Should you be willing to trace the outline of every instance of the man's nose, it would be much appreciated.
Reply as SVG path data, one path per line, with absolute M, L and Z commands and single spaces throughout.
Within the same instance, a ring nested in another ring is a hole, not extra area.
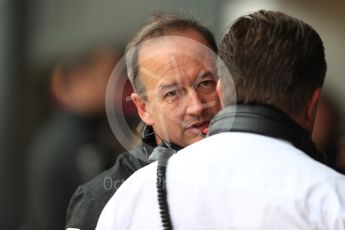
M 188 101 L 187 106 L 187 113 L 193 115 L 200 115 L 202 113 L 203 109 L 203 102 L 201 98 L 198 94 L 197 92 L 193 91 L 189 93 Z

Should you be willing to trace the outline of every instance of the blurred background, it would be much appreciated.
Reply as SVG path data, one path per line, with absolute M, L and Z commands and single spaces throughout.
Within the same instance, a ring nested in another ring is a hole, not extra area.
M 58 0 L 0 0 L 0 189 L 0 229 L 48 229 L 43 227 L 53 223 L 56 229 L 63 229 L 65 210 L 69 198 L 78 185 L 86 181 L 112 165 L 117 155 L 124 150 L 111 133 L 104 112 L 104 98 L 105 86 L 113 67 L 122 56 L 127 41 L 137 28 L 155 11 L 165 11 L 194 16 L 202 20 L 214 32 L 218 42 L 231 22 L 240 15 L 259 9 L 280 10 L 305 21 L 313 26 L 320 34 L 324 42 L 328 65 L 328 71 L 322 100 L 313 137 L 320 149 L 327 153 L 332 162 L 340 171 L 345 172 L 345 126 L 344 122 L 345 74 L 345 1 L 313 0 L 308 1 L 286 0 L 195 0 L 191 1 L 181 0 Z M 137 123 L 137 118 L 132 106 L 129 102 L 125 107 L 125 112 L 129 122 L 135 127 Z M 125 94 L 129 94 L 131 89 L 128 85 Z

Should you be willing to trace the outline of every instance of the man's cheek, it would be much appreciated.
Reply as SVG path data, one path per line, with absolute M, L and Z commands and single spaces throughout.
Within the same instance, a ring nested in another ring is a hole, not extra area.
M 166 110 L 166 112 L 164 116 L 168 119 L 170 120 L 168 122 L 172 123 L 176 126 L 181 126 L 182 128 L 183 124 L 183 117 L 180 112 L 178 106 L 177 108 L 175 107 L 176 108 L 171 108 L 168 110 Z

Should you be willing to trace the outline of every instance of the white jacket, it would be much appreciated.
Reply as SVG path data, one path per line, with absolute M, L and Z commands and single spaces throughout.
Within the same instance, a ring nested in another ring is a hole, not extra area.
M 345 229 L 345 177 L 324 165 L 315 161 L 286 141 L 250 133 L 228 132 L 211 136 L 180 151 L 169 160 L 166 179 L 168 201 L 172 223 L 174 229 L 203 229 L 259 229 L 271 230 L 315 229 L 328 230 Z M 157 198 L 156 185 L 156 162 L 138 171 L 125 182 L 111 199 L 102 212 L 96 230 L 121 229 L 144 229 L 153 230 L 162 228 Z

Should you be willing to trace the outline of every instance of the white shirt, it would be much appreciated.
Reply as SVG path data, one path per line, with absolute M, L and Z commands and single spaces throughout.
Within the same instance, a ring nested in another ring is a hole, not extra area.
M 231 229 L 290 229 L 317 229 L 328 230 L 345 229 L 345 177 L 324 165 L 315 161 L 286 141 L 249 133 L 226 132 L 209 137 L 182 150 L 170 158 L 167 169 L 167 193 L 171 219 L 174 229 L 200 229 L 204 230 Z M 156 183 L 156 174 L 157 162 L 141 169 L 131 176 L 118 190 L 105 207 L 99 219 L 96 230 L 121 229 L 162 229 L 157 198 Z

